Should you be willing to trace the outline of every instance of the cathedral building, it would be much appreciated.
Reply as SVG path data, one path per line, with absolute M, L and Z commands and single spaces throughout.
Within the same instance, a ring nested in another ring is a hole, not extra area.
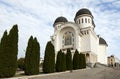
M 74 20 L 74 22 L 69 22 L 65 17 L 61 16 L 57 18 L 56 19 L 53 25 L 54 29 L 54 33 L 51 37 L 51 41 L 53 44 L 55 48 L 55 50 L 56 56 L 57 54 L 60 49 L 64 52 L 66 53 L 66 51 L 68 48 L 71 49 L 72 55 L 73 55 L 76 49 L 81 53 L 85 54 L 86 58 L 86 63 L 93 63 L 93 64 L 97 62 L 104 64 L 107 64 L 107 49 L 106 51 L 107 46 L 108 46 L 106 42 L 103 38 L 98 35 L 97 36 L 94 30 L 96 26 L 95 25 L 93 20 L 94 18 L 92 14 L 88 9 L 84 8 L 80 9 L 76 14 Z

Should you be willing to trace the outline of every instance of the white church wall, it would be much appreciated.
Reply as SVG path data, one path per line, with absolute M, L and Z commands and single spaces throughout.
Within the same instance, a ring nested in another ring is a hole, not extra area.
M 97 50 L 98 42 L 97 44 L 98 39 L 96 35 L 94 35 L 90 30 L 89 34 L 90 32 L 90 47 L 91 47 L 90 49 L 93 53 L 97 54 Z
M 97 55 L 92 52 L 90 52 L 90 63 L 96 63 L 97 61 Z
M 90 50 L 90 37 L 87 33 L 87 35 L 83 35 L 81 38 L 81 52 L 91 51 Z
M 58 53 L 59 49 L 59 35 L 56 35 L 55 44 L 55 49 Z
M 76 48 L 80 53 L 81 49 L 81 38 L 77 33 L 76 35 Z
M 106 45 L 104 45 L 100 44 L 98 48 L 99 48 L 98 51 L 98 62 L 99 62 L 103 64 L 107 64 L 107 60 L 106 49 Z

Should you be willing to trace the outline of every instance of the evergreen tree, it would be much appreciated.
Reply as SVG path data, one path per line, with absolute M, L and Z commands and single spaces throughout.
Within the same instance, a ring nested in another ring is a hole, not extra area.
M 46 73 L 53 73 L 55 70 L 55 52 L 53 44 L 49 41 L 46 46 L 44 59 L 43 66 L 43 72 Z
M 65 55 L 61 50 L 59 51 L 58 51 L 56 63 L 56 71 L 58 72 L 65 71 L 66 70 L 65 66 L 66 68 Z
M 82 54 L 82 56 L 83 60 L 82 58 L 83 64 L 83 68 L 86 68 L 86 61 L 85 54 Z
M 56 64 L 56 70 L 57 72 L 61 72 L 62 70 L 62 51 L 60 51 L 62 50 L 58 51 L 57 55 Z
M 76 50 L 73 57 L 73 68 L 74 70 L 79 69 L 79 61 L 80 63 L 79 58 L 79 52 Z
M 28 44 L 26 51 L 25 60 L 25 74 L 27 75 L 31 75 L 33 73 L 31 71 L 33 70 L 30 68 L 34 68 L 32 67 L 33 65 L 33 63 L 31 62 L 33 58 L 30 57 L 33 56 L 32 53 L 33 41 L 33 37 L 32 35 L 29 39 Z
M 16 25 L 14 25 L 12 29 L 10 31 L 8 37 L 8 53 L 9 57 L 7 57 L 11 60 L 9 60 L 10 72 L 11 77 L 12 76 L 16 73 L 17 65 L 17 61 L 18 47 L 18 26 Z M 8 62 L 8 61 L 7 60 L 7 62 Z
M 39 43 L 38 43 L 36 38 L 34 38 L 34 40 L 32 35 L 29 39 L 28 44 L 26 51 L 25 60 L 25 74 L 28 75 L 34 75 L 39 73 L 39 67 L 40 53 L 40 48 Z
M 25 60 L 25 74 L 27 75 L 31 75 L 33 73 L 31 72 L 33 67 L 32 68 L 33 63 L 31 62 L 32 60 L 32 58 L 33 54 L 32 56 L 33 43 L 33 37 L 32 35 L 29 39 L 28 44 L 26 51 Z
M 80 61 L 79 65 L 80 67 L 78 68 L 82 69 L 83 67 L 82 55 L 82 53 L 80 53 L 79 56 L 79 61 Z
M 9 77 L 14 76 L 17 68 L 17 61 L 18 47 L 18 26 L 16 25 L 14 25 L 10 31 L 8 35 L 7 36 L 7 31 L 5 31 L 5 32 L 2 39 L 1 38 L 0 48 L 0 52 L 1 56 L 0 57 L 0 61 L 3 63 L 0 63 L 0 77 Z
M 66 60 L 66 69 L 68 70 L 72 70 L 72 55 L 70 49 L 67 49 Z
M 7 31 L 5 31 L 1 39 L 0 46 L 0 77 L 9 77 L 9 72 L 8 74 L 9 68 L 8 69 L 9 63 L 8 65 L 7 60 L 10 58 L 6 58 L 7 56 L 7 52 L 6 54 L 7 50 L 6 50 L 8 46 L 7 43 L 7 38 L 8 34 L 7 36 Z
M 80 69 L 86 68 L 86 64 L 85 55 L 81 53 L 79 54 L 80 64 Z
M 39 74 L 39 68 L 40 56 L 40 46 L 38 40 L 37 42 L 37 38 L 34 38 L 33 43 L 34 41 L 33 48 L 34 48 L 33 51 L 33 59 L 34 57 L 33 61 L 34 65 L 34 71 L 33 69 L 34 74 Z
M 64 52 L 62 53 L 62 57 L 63 67 L 63 71 L 66 71 L 66 56 Z

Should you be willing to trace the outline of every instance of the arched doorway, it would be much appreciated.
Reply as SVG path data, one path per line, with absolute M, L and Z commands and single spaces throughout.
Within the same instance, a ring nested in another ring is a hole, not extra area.
M 89 53 L 86 53 L 86 63 L 90 63 L 90 58 Z

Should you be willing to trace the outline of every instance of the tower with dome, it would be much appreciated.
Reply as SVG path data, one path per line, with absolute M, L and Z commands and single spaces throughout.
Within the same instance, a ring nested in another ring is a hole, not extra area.
M 69 22 L 65 17 L 61 16 L 57 18 L 56 19 L 54 22 L 53 26 L 54 28 L 54 33 L 51 37 L 51 41 L 53 44 L 55 48 L 55 51 L 56 55 L 59 50 L 61 50 L 65 53 L 68 48 L 71 49 L 72 55 L 73 55 L 76 49 L 81 53 L 85 54 L 86 58 L 86 63 L 91 63 L 93 64 L 97 62 L 104 64 L 107 64 L 107 49 L 106 51 L 107 46 L 108 46 L 106 42 L 103 38 L 98 35 L 97 36 L 94 30 L 96 26 L 95 25 L 93 20 L 94 18 L 91 12 L 89 12 L 91 11 L 85 8 L 83 8 L 79 10 L 76 14 L 74 20 L 74 22 Z

